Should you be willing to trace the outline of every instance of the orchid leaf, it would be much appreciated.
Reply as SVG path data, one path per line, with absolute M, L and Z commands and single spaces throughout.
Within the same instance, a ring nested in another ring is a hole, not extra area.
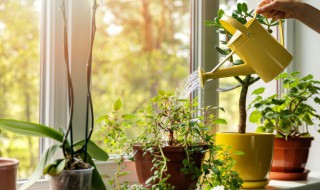
M 94 169 L 92 175 L 92 180 L 91 185 L 92 183 L 92 189 L 95 190 L 106 190 L 106 187 L 101 177 L 101 176 L 98 171 L 97 168 L 90 155 L 90 152 L 87 156 L 88 160 L 88 162 L 93 168 L 94 166 Z M 83 160 L 84 158 L 84 153 L 80 154 L 80 156 L 81 156 Z
M 109 155 L 102 149 L 93 142 L 89 140 L 87 150 L 89 155 L 91 155 L 93 159 L 96 159 L 102 161 L 107 161 L 109 159 Z M 85 143 L 85 140 L 80 140 L 82 141 L 79 141 L 74 144 L 74 147 L 77 151 L 77 149 L 81 149 Z
M 58 141 L 61 142 L 63 141 L 63 135 L 52 128 L 48 127 L 44 125 L 28 122 L 15 120 L 7 119 L 0 119 L 0 129 L 3 129 L 17 134 L 29 136 L 42 137 L 47 137 Z
M 60 174 L 64 169 L 66 165 L 66 160 L 64 159 L 58 159 L 56 160 L 52 163 L 46 166 L 43 172 L 43 174 L 48 174 L 52 176 L 56 176 Z
M 43 174 L 44 169 L 46 165 L 50 162 L 55 153 L 59 147 L 61 145 L 54 144 L 56 145 L 51 145 L 49 148 L 44 151 L 36 168 L 34 172 L 30 178 L 29 178 L 27 182 L 22 185 L 19 189 L 20 190 L 26 190 L 36 182 Z

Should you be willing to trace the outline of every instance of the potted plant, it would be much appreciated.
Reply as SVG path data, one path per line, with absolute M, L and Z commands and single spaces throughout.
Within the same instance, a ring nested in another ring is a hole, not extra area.
M 62 0 L 61 9 L 64 21 L 64 49 L 65 49 L 64 53 L 67 71 L 68 105 L 70 116 L 69 123 L 66 129 L 56 130 L 50 127 L 39 124 L 27 122 L 8 119 L 0 119 L 0 129 L 5 130 L 19 134 L 24 135 L 49 138 L 56 141 L 57 143 L 50 146 L 42 153 L 40 160 L 33 174 L 25 184 L 20 187 L 20 189 L 27 189 L 34 183 L 44 174 L 48 174 L 52 176 L 51 181 L 51 189 L 57 190 L 70 189 L 76 189 L 91 190 L 92 188 L 96 190 L 102 190 L 106 188 L 98 171 L 94 164 L 93 159 L 106 161 L 108 158 L 108 154 L 90 140 L 94 125 L 87 120 L 86 127 L 86 134 L 83 140 L 76 142 L 73 141 L 73 130 L 72 121 L 74 98 L 71 76 L 69 68 L 68 50 L 67 27 L 65 4 Z M 90 70 L 92 61 L 92 48 L 95 32 L 95 11 L 97 7 L 96 1 L 94 1 L 91 34 L 91 46 L 88 61 L 87 84 L 88 94 L 88 103 L 87 110 L 88 116 L 93 118 L 90 89 L 90 84 L 91 74 Z M 63 158 L 52 161 L 54 155 L 58 149 L 62 149 Z
M 285 92 L 281 95 L 276 94 L 263 99 L 262 94 L 265 88 L 258 88 L 252 93 L 257 96 L 251 104 L 251 108 L 255 110 L 250 114 L 250 121 L 259 125 L 258 131 L 271 133 L 276 132 L 276 136 L 274 146 L 274 151 L 272 167 L 270 177 L 271 179 L 288 180 L 299 180 L 306 179 L 309 172 L 305 167 L 308 157 L 309 148 L 313 139 L 308 132 L 308 127 L 315 125 L 313 118 L 319 120 L 320 116 L 311 104 L 313 103 L 320 104 L 319 92 L 320 90 L 320 81 L 314 80 L 312 75 L 308 75 L 304 77 L 299 77 L 300 72 L 295 72 L 291 73 L 284 73 L 278 76 L 277 79 L 282 81 Z
M 211 114 L 213 107 L 209 107 L 201 109 L 197 108 L 197 102 L 186 99 L 180 99 L 173 94 L 162 91 L 159 91 L 159 95 L 153 98 L 150 104 L 147 108 L 139 110 L 133 115 L 122 114 L 122 116 L 113 117 L 117 113 L 121 107 L 121 101 L 117 101 L 114 106 L 114 112 L 110 115 L 103 116 L 105 136 L 104 141 L 108 145 L 114 144 L 117 147 L 118 142 L 122 141 L 121 145 L 125 145 L 124 140 L 128 143 L 125 147 L 135 162 L 138 178 L 143 187 L 153 189 L 186 189 L 205 188 L 209 189 L 218 185 L 222 185 L 227 189 L 239 189 L 241 186 L 241 180 L 236 172 L 232 171 L 233 162 L 230 154 L 228 150 L 221 151 L 221 156 L 216 156 L 216 151 L 222 147 L 215 146 L 213 136 L 210 132 L 214 124 L 225 123 L 225 120 L 215 117 Z M 131 139 L 123 135 L 127 125 L 141 132 L 138 136 Z M 111 180 L 111 184 L 116 185 L 117 180 Z M 121 176 L 124 172 L 116 171 Z M 201 113 L 198 117 L 194 115 Z M 201 176 L 201 180 L 197 179 Z
M 273 149 L 273 140 L 274 136 L 272 134 L 252 133 L 246 133 L 247 119 L 247 110 L 246 103 L 249 87 L 260 79 L 258 76 L 250 74 L 243 76 L 233 76 L 240 83 L 232 87 L 222 88 L 217 89 L 220 92 L 226 92 L 240 87 L 241 89 L 239 100 L 239 116 L 238 133 L 217 133 L 216 138 L 216 143 L 228 146 L 231 146 L 231 151 L 242 151 L 244 154 L 240 156 L 238 155 L 233 156 L 236 161 L 234 168 L 239 174 L 244 181 L 243 186 L 245 188 L 262 188 L 268 184 L 269 173 L 271 164 Z M 249 11 L 246 3 L 237 3 L 237 9 L 232 12 L 232 17 L 245 26 L 251 25 L 246 21 L 249 19 L 256 18 L 259 22 L 267 27 L 268 32 L 272 32 L 271 27 L 279 24 L 278 21 L 269 20 L 260 15 L 253 16 L 253 10 Z M 230 55 L 231 49 L 226 46 L 232 37 L 232 35 L 221 25 L 220 20 L 225 14 L 224 10 L 220 9 L 218 12 L 218 16 L 212 21 L 206 21 L 206 26 L 213 26 L 218 28 L 218 32 L 225 37 L 219 41 L 223 45 L 215 47 L 222 56 Z M 228 59 L 233 66 L 243 65 L 244 61 L 231 55 Z

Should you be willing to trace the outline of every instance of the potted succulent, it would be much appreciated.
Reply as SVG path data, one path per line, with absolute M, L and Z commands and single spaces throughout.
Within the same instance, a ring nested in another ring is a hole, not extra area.
M 276 135 L 274 146 L 274 151 L 272 167 L 270 177 L 271 179 L 288 180 L 299 180 L 306 179 L 309 171 L 304 169 L 308 158 L 309 148 L 313 139 L 308 132 L 308 127 L 316 125 L 312 118 L 319 120 L 320 116 L 311 104 L 313 103 L 320 104 L 319 92 L 320 90 L 320 81 L 314 80 L 312 75 L 308 75 L 304 77 L 299 77 L 300 72 L 294 72 L 292 73 L 284 73 L 278 76 L 277 79 L 282 81 L 285 92 L 280 95 L 276 94 L 265 98 L 262 97 L 262 93 L 264 92 L 264 88 L 258 88 L 253 93 L 256 97 L 251 106 L 254 110 L 250 116 L 250 121 L 259 125 L 258 131 L 272 133 L 275 131 Z
M 236 89 L 237 88 L 241 88 L 239 100 L 239 116 L 238 133 L 217 133 L 216 138 L 217 144 L 223 144 L 227 146 L 231 146 L 232 151 L 241 151 L 245 154 L 241 156 L 235 155 L 236 164 L 234 168 L 240 175 L 244 182 L 243 187 L 246 188 L 262 188 L 268 184 L 268 180 L 272 157 L 273 149 L 273 140 L 274 136 L 271 134 L 263 133 L 246 133 L 247 119 L 247 110 L 246 103 L 249 87 L 260 79 L 258 76 L 250 74 L 242 76 L 233 76 L 240 83 L 232 87 L 222 88 L 217 89 L 220 92 L 224 92 Z M 249 11 L 246 3 L 237 3 L 237 9 L 232 11 L 232 17 L 245 26 L 248 27 L 253 22 L 247 23 L 247 20 L 253 18 L 257 19 L 259 23 L 266 26 L 267 31 L 271 34 L 272 30 L 271 27 L 279 24 L 278 21 L 269 20 L 261 15 L 254 16 L 253 10 Z M 218 28 L 218 32 L 225 37 L 219 41 L 222 45 L 216 47 L 217 51 L 224 56 L 228 55 L 232 52 L 230 48 L 226 46 L 232 37 L 232 35 L 221 25 L 220 20 L 225 14 L 224 10 L 220 9 L 218 12 L 218 16 L 212 21 L 206 21 L 206 26 L 213 26 Z M 245 63 L 242 60 L 234 56 L 228 56 L 229 63 L 233 66 L 237 66 Z
M 61 8 L 64 21 L 64 38 L 65 36 L 64 45 L 65 50 L 64 53 L 67 71 L 68 105 L 70 116 L 69 123 L 66 129 L 56 130 L 50 127 L 39 124 L 27 122 L 8 119 L 0 119 L 0 129 L 5 130 L 19 134 L 24 135 L 49 138 L 57 142 L 46 149 L 42 154 L 39 162 L 33 174 L 26 183 L 21 186 L 20 189 L 27 189 L 34 183 L 44 174 L 48 174 L 52 176 L 50 184 L 52 189 L 56 190 L 71 189 L 92 190 L 90 189 L 101 190 L 106 189 L 105 185 L 92 159 L 94 159 L 106 161 L 108 158 L 108 154 L 90 140 L 94 125 L 87 120 L 86 127 L 86 134 L 83 140 L 76 142 L 73 141 L 73 134 L 72 117 L 73 113 L 74 97 L 71 76 L 69 68 L 68 51 L 67 26 L 65 5 L 65 1 L 62 1 Z M 87 73 L 88 104 L 87 109 L 88 117 L 93 117 L 90 90 L 90 81 L 91 75 L 90 70 Z M 95 33 L 95 14 L 93 14 L 92 19 L 93 26 L 91 30 L 91 47 L 88 60 L 88 69 L 91 68 L 92 58 L 92 46 Z M 58 149 L 62 149 L 63 158 L 52 161 L 54 155 Z M 97 6 L 96 1 L 94 1 L 93 12 L 95 13 Z
M 107 135 L 104 139 L 105 143 L 117 144 L 125 139 L 127 143 L 125 147 L 132 156 L 135 163 L 139 182 L 144 188 L 157 189 L 186 189 L 205 188 L 209 189 L 218 185 L 222 185 L 227 189 L 239 189 L 242 182 L 237 173 L 232 170 L 233 162 L 230 154 L 228 150 L 221 151 L 221 156 L 216 156 L 216 151 L 222 147 L 215 146 L 213 136 L 210 132 L 213 126 L 219 123 L 225 123 L 224 119 L 216 118 L 211 113 L 214 108 L 210 107 L 199 109 L 196 102 L 186 99 L 180 99 L 173 94 L 162 91 L 159 91 L 159 95 L 153 98 L 149 106 L 144 109 L 138 110 L 137 114 L 131 115 L 124 114 L 121 116 L 114 117 L 114 112 L 119 112 L 121 101 L 116 102 L 114 108 L 113 116 L 103 116 L 105 125 L 103 129 Z M 130 139 L 124 135 L 118 135 L 123 133 L 127 125 L 141 132 L 137 137 Z M 116 180 L 112 180 L 111 184 L 115 185 Z M 118 175 L 124 172 L 117 171 Z M 195 117 L 197 113 L 201 115 Z M 201 180 L 197 179 L 201 176 Z

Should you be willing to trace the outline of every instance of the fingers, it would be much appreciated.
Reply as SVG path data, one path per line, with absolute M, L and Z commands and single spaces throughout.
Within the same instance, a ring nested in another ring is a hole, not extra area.
M 268 1 L 264 1 L 260 4 L 263 4 L 262 6 L 257 8 L 256 12 L 258 13 L 256 14 L 261 14 L 268 13 L 270 14 L 272 10 L 278 10 L 279 2 L 277 1 L 273 1 L 266 4 L 265 3 Z

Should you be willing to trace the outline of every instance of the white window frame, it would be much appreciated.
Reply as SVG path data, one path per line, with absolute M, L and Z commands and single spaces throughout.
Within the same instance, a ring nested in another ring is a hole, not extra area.
M 41 54 L 40 62 L 41 66 L 40 103 L 40 122 L 45 125 L 54 127 L 56 129 L 67 126 L 68 120 L 67 95 L 66 72 L 66 67 L 64 62 L 63 45 L 63 21 L 60 9 L 61 0 L 54 0 L 50 1 L 42 0 L 40 48 Z M 84 138 L 86 98 L 86 66 L 89 52 L 90 32 L 91 1 L 87 0 L 67 0 L 67 11 L 69 43 L 69 59 L 75 97 L 74 118 L 73 126 L 78 130 L 74 130 L 74 139 L 79 140 Z M 213 67 L 217 62 L 217 55 L 209 52 L 215 52 L 213 45 L 217 39 L 217 35 L 204 26 L 204 21 L 209 20 L 214 18 L 217 11 L 212 9 L 214 7 L 218 8 L 219 1 L 205 0 L 190 0 L 192 17 L 191 24 L 192 31 L 191 44 L 191 71 L 198 69 L 198 64 L 201 63 L 201 67 L 207 70 Z M 207 105 L 218 98 L 215 88 L 216 82 L 206 85 L 206 91 L 200 90 L 197 92 L 205 98 L 200 101 Z M 106 171 L 114 171 L 109 168 L 114 166 L 114 162 L 112 159 L 106 162 L 97 162 L 97 166 L 102 174 L 106 174 Z M 33 190 L 48 189 L 49 185 L 48 178 L 46 177 L 40 180 L 29 189 Z M 51 140 L 45 139 L 41 141 L 40 152 L 55 142 Z M 128 161 L 129 168 L 134 169 L 134 167 Z M 24 181 L 19 181 L 18 186 L 22 185 Z M 135 181 L 129 178 L 129 181 L 133 182 Z M 137 177 L 132 175 L 128 177 Z

